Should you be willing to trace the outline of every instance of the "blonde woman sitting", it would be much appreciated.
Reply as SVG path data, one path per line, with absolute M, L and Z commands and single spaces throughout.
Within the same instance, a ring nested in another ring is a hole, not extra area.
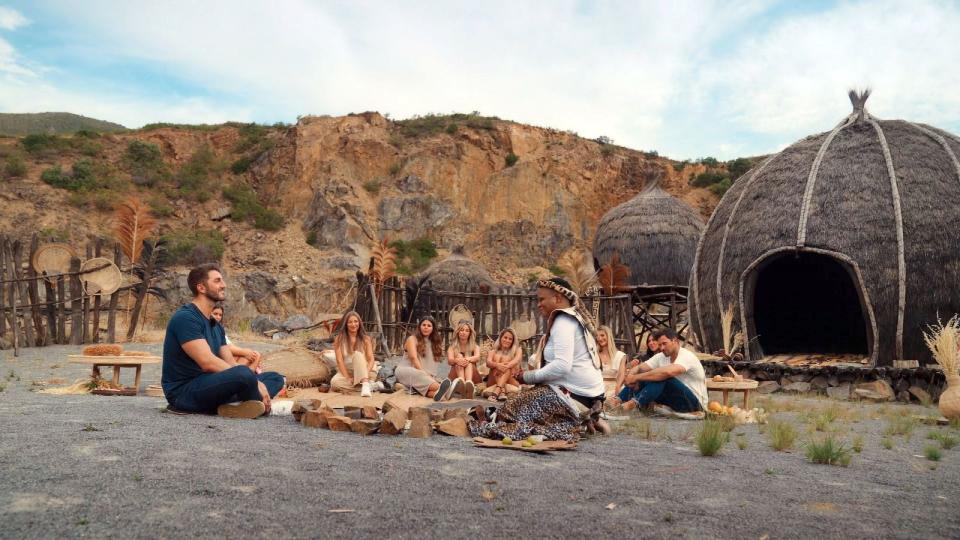
M 520 384 L 516 378 L 520 371 L 520 362 L 523 355 L 514 331 L 508 327 L 500 333 L 493 349 L 488 352 L 486 364 L 490 371 L 487 378 L 487 387 L 483 395 L 492 401 L 507 399 L 507 394 L 513 394 L 520 391 Z
M 441 379 L 441 364 L 435 360 L 442 355 L 442 346 L 439 333 L 435 331 L 436 325 L 433 317 L 427 316 L 420 321 L 415 332 L 407 338 L 404 347 L 405 355 L 396 368 L 395 373 L 397 382 L 424 396 L 432 398 L 436 401 L 449 399 L 455 391 L 462 391 L 462 380 L 455 385 L 450 379 Z
M 616 375 L 619 383 L 617 388 L 622 387 L 622 380 L 620 374 L 626 359 L 626 354 L 618 350 L 615 342 L 614 335 L 610 327 L 605 325 L 599 327 L 596 337 L 596 341 L 603 372 L 605 376 L 612 376 Z M 616 392 L 611 395 L 617 395 Z
M 462 397 L 468 399 L 474 398 L 475 384 L 480 381 L 480 376 L 476 365 L 481 356 L 480 347 L 476 342 L 475 333 L 470 323 L 462 320 L 457 326 L 455 336 L 455 342 L 448 347 L 447 356 L 448 363 L 451 367 L 447 378 L 453 380 L 459 379 L 464 381 Z
M 372 390 L 382 390 L 382 384 L 375 380 L 378 372 L 373 355 L 373 339 L 365 333 L 361 319 L 358 313 L 351 311 L 345 315 L 340 326 L 341 330 L 334 340 L 334 349 L 337 372 L 330 381 L 331 389 L 343 392 L 351 391 L 360 385 L 362 397 L 370 397 Z

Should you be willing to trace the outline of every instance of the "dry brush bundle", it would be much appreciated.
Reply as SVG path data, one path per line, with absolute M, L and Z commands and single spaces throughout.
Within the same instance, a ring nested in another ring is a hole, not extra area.
M 395 275 L 396 269 L 397 249 L 389 246 L 387 240 L 382 240 L 375 244 L 371 251 L 370 265 L 368 274 L 374 285 L 376 294 L 379 298 L 384 283 Z
M 150 212 L 149 207 L 138 198 L 131 196 L 117 206 L 115 213 L 115 224 L 114 231 L 116 240 L 124 254 L 133 265 L 140 259 L 143 248 L 144 242 L 153 232 L 156 222 Z
M 741 331 L 734 332 L 734 309 L 733 304 L 728 304 L 722 315 L 721 321 L 722 343 L 727 354 L 730 354 L 743 344 L 743 335 Z
M 628 282 L 630 275 L 630 271 L 629 267 L 621 263 L 619 253 L 615 252 L 611 257 L 608 263 L 602 266 L 598 274 L 598 279 L 605 295 L 609 295 L 626 290 L 628 286 Z
M 936 324 L 928 326 L 930 331 L 923 334 L 925 343 L 942 369 L 946 377 L 957 376 L 960 365 L 960 352 L 958 352 L 958 343 L 960 343 L 960 318 L 956 314 L 944 324 L 938 316 Z
M 564 273 L 576 293 L 581 296 L 586 295 L 590 289 L 599 285 L 597 274 L 594 270 L 591 255 L 585 251 L 572 251 L 562 258 L 558 266 Z

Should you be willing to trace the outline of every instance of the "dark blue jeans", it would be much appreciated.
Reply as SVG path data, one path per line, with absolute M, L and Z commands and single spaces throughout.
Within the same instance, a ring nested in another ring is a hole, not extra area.
M 658 403 L 669 407 L 677 412 L 695 412 L 701 410 L 700 402 L 690 389 L 674 377 L 662 381 L 638 383 L 639 389 L 635 391 L 628 386 L 624 387 L 619 395 L 621 402 L 625 402 L 631 399 L 635 400 L 641 408 L 652 403 Z
M 220 405 L 231 402 L 262 399 L 257 382 L 263 382 L 272 398 L 282 390 L 284 383 L 283 376 L 275 372 L 267 372 L 257 375 L 247 367 L 242 365 L 233 367 L 217 373 L 206 373 L 194 379 L 182 387 L 170 404 L 174 408 L 185 412 L 214 413 Z

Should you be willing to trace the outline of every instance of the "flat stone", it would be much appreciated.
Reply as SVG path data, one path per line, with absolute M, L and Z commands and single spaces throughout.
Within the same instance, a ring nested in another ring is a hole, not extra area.
M 362 435 L 370 435 L 377 432 L 381 426 L 381 422 L 379 420 L 369 419 L 362 419 L 360 420 L 354 420 L 351 424 L 351 429 L 354 433 L 358 433 Z
M 911 400 L 911 396 L 908 391 L 899 391 L 896 396 L 898 401 L 905 403 L 909 403 Z
M 808 382 L 793 382 L 783 387 L 783 391 L 793 393 L 806 393 L 810 392 L 811 388 L 811 384 Z
M 814 377 L 809 381 L 813 389 L 818 390 L 824 390 L 829 387 L 829 378 L 823 375 L 819 375 Z
M 232 209 L 230 206 L 221 206 L 212 211 L 210 215 L 210 219 L 214 221 L 219 221 L 225 219 L 231 215 Z
M 842 400 L 848 400 L 850 397 L 851 385 L 848 383 L 843 383 L 836 386 L 831 386 L 826 388 L 826 393 L 830 398 Z
M 765 381 L 760 382 L 756 390 L 759 394 L 770 394 L 779 391 L 781 388 L 780 384 L 776 381 L 765 380 Z
M 465 419 L 458 417 L 448 419 L 435 423 L 434 426 L 438 432 L 448 435 L 460 437 L 470 437 L 469 430 Z
M 915 397 L 919 402 L 924 403 L 932 403 L 932 398 L 928 392 L 922 388 L 918 386 L 911 386 L 908 390 L 909 394 Z
M 897 381 L 895 388 L 897 392 L 908 391 L 911 385 L 909 380 L 906 378 L 902 378 Z
M 290 317 L 285 320 L 282 325 L 287 332 L 295 330 L 305 328 L 312 326 L 313 322 L 308 316 L 302 314 L 298 314 Z
M 251 331 L 258 333 L 262 333 L 280 328 L 280 323 L 275 319 L 266 315 L 256 315 L 251 322 Z
M 329 428 L 333 431 L 347 432 L 352 431 L 352 424 L 354 420 L 345 416 L 330 416 L 327 420 Z
M 891 401 L 895 399 L 895 393 L 889 384 L 883 380 L 878 380 L 859 384 L 854 387 L 853 393 L 865 399 L 869 399 L 879 401 Z
M 383 421 L 379 432 L 390 435 L 398 435 L 403 432 L 408 416 L 406 411 L 398 407 L 393 407 L 384 416 Z

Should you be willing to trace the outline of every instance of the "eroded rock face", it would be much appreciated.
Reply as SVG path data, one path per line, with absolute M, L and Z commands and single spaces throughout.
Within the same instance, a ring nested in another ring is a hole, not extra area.
M 450 203 L 431 195 L 419 196 L 388 197 L 381 199 L 378 207 L 379 217 L 380 234 L 395 238 L 412 239 L 435 236 L 434 232 L 445 226 L 454 215 Z
M 315 193 L 303 222 L 304 228 L 308 233 L 314 233 L 313 245 L 317 247 L 324 247 L 343 248 L 350 244 L 363 244 L 372 240 L 373 236 L 366 226 L 363 209 L 351 204 L 342 201 L 349 193 L 343 193 L 344 186 L 338 185 Z

